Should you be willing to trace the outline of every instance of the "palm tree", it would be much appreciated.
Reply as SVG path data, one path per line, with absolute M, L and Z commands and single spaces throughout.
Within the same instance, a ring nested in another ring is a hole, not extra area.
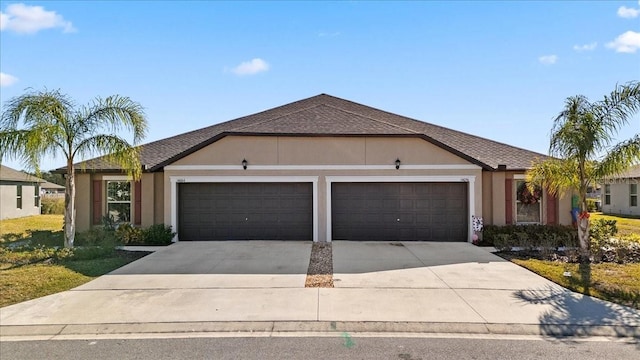
M 142 170 L 139 159 L 139 149 L 135 146 L 144 138 L 147 128 L 147 123 L 142 106 L 126 97 L 116 95 L 105 98 L 97 98 L 89 104 L 76 108 L 74 103 L 66 94 L 62 94 L 59 90 L 45 91 L 30 91 L 23 95 L 13 98 L 8 101 L 0 119 L 0 156 L 20 159 L 25 165 L 39 173 L 41 158 L 48 155 L 57 156 L 63 155 L 66 160 L 64 235 L 64 247 L 73 247 L 75 235 L 75 160 L 97 155 L 105 155 L 105 160 L 118 165 L 133 179 L 139 179 Z M 133 144 L 119 134 L 123 132 L 133 132 Z
M 581 262 L 589 261 L 589 216 L 586 199 L 587 187 L 607 177 L 621 173 L 640 161 L 640 133 L 627 140 L 614 144 L 615 139 L 621 127 L 628 124 L 630 119 L 640 110 L 640 82 L 635 81 L 624 85 L 616 86 L 615 90 L 601 101 L 591 103 L 585 96 L 577 96 L 566 98 L 565 107 L 555 119 L 551 134 L 549 153 L 554 157 L 543 161 L 535 161 L 532 167 L 527 173 L 527 183 L 531 186 L 538 185 L 546 187 L 553 194 L 577 190 L 579 198 L 578 234 L 581 250 Z

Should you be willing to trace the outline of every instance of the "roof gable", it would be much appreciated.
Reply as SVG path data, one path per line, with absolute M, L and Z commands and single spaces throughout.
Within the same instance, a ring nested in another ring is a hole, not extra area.
M 19 171 L 3 165 L 0 165 L 0 180 L 4 181 L 21 182 L 26 182 L 33 183 L 35 182 L 42 183 L 46 181 L 21 171 Z
M 530 167 L 533 159 L 546 157 L 545 155 L 458 131 L 391 113 L 328 95 L 322 94 L 254 114 L 146 144 L 140 146 L 141 154 L 141 161 L 149 171 L 161 170 L 165 166 L 214 142 L 227 135 L 275 135 L 308 136 L 326 135 L 331 136 L 412 136 L 419 137 L 487 169 L 497 169 L 499 165 L 506 165 L 508 169 L 525 169 Z M 111 165 L 102 158 L 96 158 L 78 165 L 82 167 L 101 171 L 118 170 L 117 166 Z

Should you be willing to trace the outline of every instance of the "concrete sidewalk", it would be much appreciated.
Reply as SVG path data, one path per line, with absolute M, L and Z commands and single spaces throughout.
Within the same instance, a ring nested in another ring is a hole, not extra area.
M 166 248 L 73 290 L 25 302 L 0 309 L 0 336 L 5 340 L 33 337 L 39 338 L 92 337 L 119 334 L 150 334 L 226 332 L 237 334 L 253 332 L 414 332 L 570 336 L 640 336 L 640 311 L 571 292 L 484 250 L 468 244 L 424 243 L 389 243 L 333 242 L 335 288 L 304 288 L 304 279 L 311 249 L 309 242 L 233 242 L 228 243 L 180 243 Z

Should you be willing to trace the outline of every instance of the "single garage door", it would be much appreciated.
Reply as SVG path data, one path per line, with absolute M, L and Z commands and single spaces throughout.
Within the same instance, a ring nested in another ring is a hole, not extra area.
M 312 240 L 313 223 L 312 214 L 312 183 L 183 183 L 178 185 L 178 223 L 178 236 L 180 240 L 202 241 L 207 240 Z
M 424 241 L 468 241 L 468 208 L 467 183 L 332 183 L 332 239 L 339 240 Z

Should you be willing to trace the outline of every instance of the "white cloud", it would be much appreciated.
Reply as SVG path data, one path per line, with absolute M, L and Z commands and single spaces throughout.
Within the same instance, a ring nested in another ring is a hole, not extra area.
M 573 48 L 576 51 L 582 52 L 583 51 L 593 51 L 597 46 L 597 42 L 595 42 L 591 43 L 582 45 L 574 45 Z
M 626 6 L 622 6 L 617 10 L 617 14 L 619 17 L 626 18 L 635 18 L 639 16 L 640 14 L 640 9 L 630 8 L 624 7 Z
M 63 32 L 67 33 L 76 31 L 71 22 L 65 21 L 63 17 L 54 11 L 46 11 L 42 6 L 30 6 L 20 3 L 7 6 L 5 12 L 0 12 L 0 30 L 3 31 L 7 30 L 25 34 L 32 34 L 44 29 L 58 28 L 62 28 Z
M 640 32 L 628 31 L 618 36 L 614 41 L 613 41 L 606 44 L 607 47 L 613 49 L 617 52 L 626 53 L 635 53 L 640 47 Z
M 259 58 L 255 58 L 251 60 L 244 62 L 233 68 L 231 71 L 237 75 L 243 76 L 244 75 L 251 75 L 255 74 L 269 70 L 269 64 L 263 60 Z
M 541 63 L 547 65 L 555 64 L 557 61 L 558 57 L 555 55 L 546 55 L 538 57 L 538 61 Z
M 18 78 L 8 74 L 0 72 L 0 87 L 6 87 L 10 86 L 14 84 L 18 81 Z
M 334 37 L 339 36 L 342 34 L 338 31 L 334 32 L 320 32 L 318 33 L 318 37 Z

